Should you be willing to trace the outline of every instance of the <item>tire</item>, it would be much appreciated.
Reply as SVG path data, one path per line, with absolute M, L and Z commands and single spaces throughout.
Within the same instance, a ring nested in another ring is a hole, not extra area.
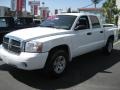
M 109 39 L 108 40 L 106 46 L 105 45 L 104 50 L 105 54 L 110 55 L 112 53 L 113 49 L 113 39 L 111 38 Z
M 63 76 L 63 74 L 66 70 L 67 65 L 68 63 L 68 59 L 69 57 L 66 51 L 62 50 L 57 50 L 59 51 L 55 51 L 51 52 L 46 64 L 45 71 L 54 77 L 60 77 L 62 74 Z

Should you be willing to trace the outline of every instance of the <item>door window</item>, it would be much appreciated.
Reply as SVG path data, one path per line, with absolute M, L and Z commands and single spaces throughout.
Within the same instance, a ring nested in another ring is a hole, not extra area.
M 90 28 L 89 23 L 88 17 L 86 16 L 81 16 L 78 21 L 75 27 L 75 30 L 80 30 L 89 29 Z
M 97 17 L 95 16 L 90 16 L 91 24 L 92 24 L 92 28 L 100 28 L 100 26 L 101 28 L 100 23 Z

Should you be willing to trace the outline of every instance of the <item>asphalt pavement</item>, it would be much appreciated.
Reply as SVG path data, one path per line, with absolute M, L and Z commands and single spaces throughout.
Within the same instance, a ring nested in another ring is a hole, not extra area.
M 67 72 L 61 77 L 57 79 L 45 76 L 44 75 L 41 70 L 31 71 L 26 71 L 20 70 L 5 64 L 1 61 L 0 62 L 0 90 L 59 90 L 82 90 L 120 90 L 120 43 L 116 43 L 114 46 L 114 50 L 112 54 L 109 56 L 104 55 L 102 52 L 102 50 L 99 50 L 74 58 L 67 69 Z M 0 53 L 2 53 L 1 51 Z

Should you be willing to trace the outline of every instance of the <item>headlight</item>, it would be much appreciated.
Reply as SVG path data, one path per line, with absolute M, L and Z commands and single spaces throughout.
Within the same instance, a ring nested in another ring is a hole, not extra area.
M 35 41 L 29 41 L 31 42 L 27 42 L 25 46 L 25 52 L 37 53 L 42 52 L 42 48 L 43 44 L 39 42 Z

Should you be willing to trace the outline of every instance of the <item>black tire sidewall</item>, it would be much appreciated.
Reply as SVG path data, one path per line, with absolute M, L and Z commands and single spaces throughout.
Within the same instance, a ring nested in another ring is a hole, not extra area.
M 52 52 L 49 58 L 48 57 L 47 69 L 49 73 L 53 76 L 58 77 L 62 75 L 66 70 L 66 69 L 68 62 L 68 55 L 66 51 L 62 50 L 60 50 Z M 53 64 L 56 59 L 58 56 L 63 56 L 65 58 L 66 62 L 65 68 L 62 73 L 59 73 L 59 74 L 54 71 L 54 69 Z
M 113 39 L 109 39 L 107 42 L 105 49 L 106 54 L 108 54 L 112 53 L 113 48 Z M 109 50 L 109 46 L 111 42 L 112 44 L 112 50 L 110 52 Z

